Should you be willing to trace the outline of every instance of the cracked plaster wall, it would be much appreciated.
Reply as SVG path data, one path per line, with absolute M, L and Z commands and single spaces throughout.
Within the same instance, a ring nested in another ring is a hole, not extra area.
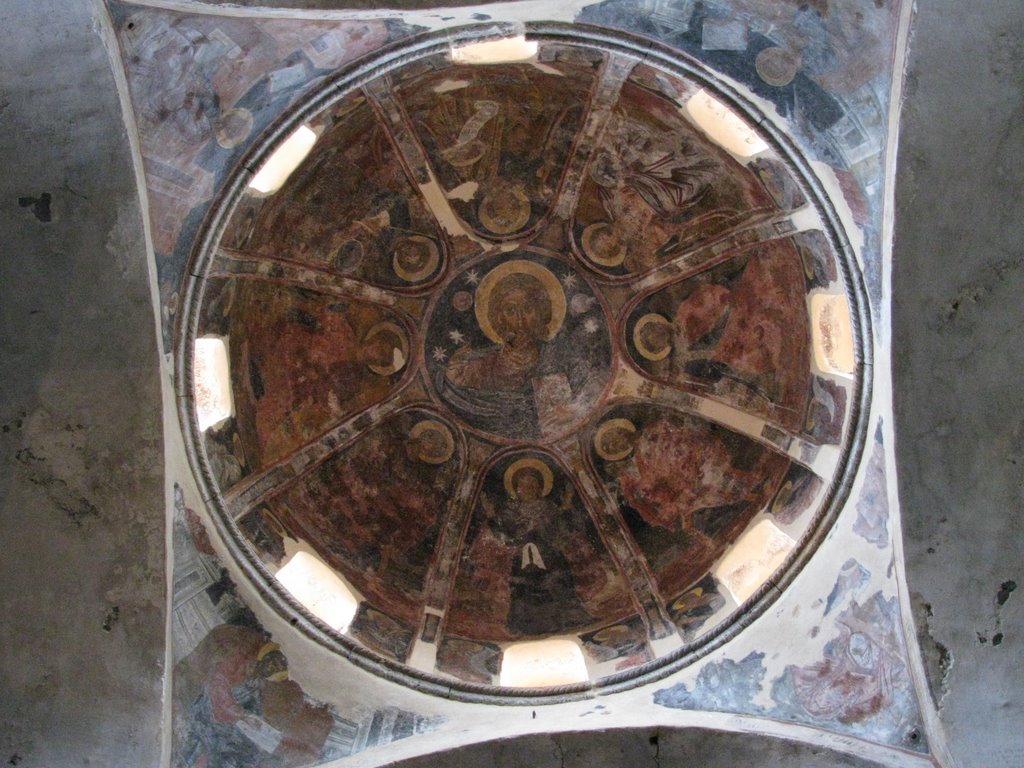
M 1023 715 L 1024 600 L 1014 586 L 1024 583 L 1020 514 L 1024 503 L 1024 394 L 1019 381 L 1024 362 L 1020 297 L 1024 286 L 1024 165 L 1019 157 L 1024 143 L 1024 4 L 989 0 L 965 10 L 961 4 L 943 0 L 921 4 L 913 37 L 902 124 L 894 253 L 894 377 L 898 468 L 909 587 L 917 604 L 917 627 L 928 664 L 931 687 L 956 760 L 963 766 L 1012 766 L 1024 764 L 1024 742 L 1018 725 Z
M 0 764 L 12 766 L 144 766 L 159 762 L 165 613 L 162 431 L 154 322 L 137 189 L 109 59 L 96 34 L 89 2 L 5 2 L 0 7 L 0 286 L 0 538 L 6 551 L 0 563 Z

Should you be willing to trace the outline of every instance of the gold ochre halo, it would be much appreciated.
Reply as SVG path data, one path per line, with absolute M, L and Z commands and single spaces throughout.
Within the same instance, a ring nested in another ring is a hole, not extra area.
M 587 226 L 583 231 L 581 239 L 582 248 L 588 259 L 601 266 L 610 267 L 615 267 L 622 264 L 627 254 L 627 248 L 625 243 L 619 240 L 617 249 L 612 252 L 601 253 L 594 242 L 594 238 L 603 230 L 612 228 L 612 224 L 605 222 L 598 222 Z
M 425 265 L 417 270 L 406 269 L 401 263 L 396 249 L 393 255 L 392 262 L 393 269 L 399 278 L 406 282 L 413 283 L 421 281 L 431 275 L 435 270 L 439 261 L 439 256 L 436 244 L 429 238 L 419 235 L 411 235 L 402 239 L 403 241 L 418 244 L 426 244 L 430 254 Z
M 633 445 L 629 445 L 625 449 L 614 452 L 609 452 L 604 449 L 603 444 L 603 438 L 611 431 L 615 429 L 622 429 L 632 434 L 637 432 L 636 426 L 629 420 L 625 418 L 613 418 L 601 424 L 596 433 L 594 439 L 594 446 L 595 450 L 600 457 L 607 461 L 619 461 L 629 456 L 633 449 Z
M 506 235 L 517 231 L 526 225 L 529 221 L 531 213 L 531 205 L 529 199 L 521 188 L 515 187 L 505 190 L 494 190 L 484 196 L 478 208 L 478 215 L 479 219 L 486 229 L 497 235 Z M 508 208 L 504 211 L 499 210 L 502 205 Z
M 453 455 L 455 448 L 454 438 L 450 430 L 443 423 L 433 420 L 425 420 L 414 425 L 410 432 L 412 438 L 417 439 L 429 431 L 441 436 L 444 443 L 443 450 L 439 453 L 429 453 L 421 449 L 417 453 L 418 458 L 427 463 L 434 465 L 439 465 L 444 463 Z
M 518 500 L 515 489 L 512 484 L 516 474 L 523 469 L 531 469 L 536 471 L 542 476 L 542 487 L 541 496 L 547 496 L 553 488 L 553 473 L 546 463 L 536 458 L 522 458 L 512 463 L 505 471 L 503 480 L 505 488 L 510 498 Z
M 634 327 L 632 338 L 635 347 L 643 358 L 652 361 L 659 361 L 665 359 L 671 352 L 672 347 L 671 344 L 666 345 L 664 349 L 657 351 L 652 350 L 643 342 L 641 332 L 643 328 L 650 324 L 654 323 L 672 327 L 672 323 L 662 315 L 655 313 L 649 313 L 640 318 Z
M 409 344 L 404 329 L 396 323 L 389 321 L 381 321 L 370 328 L 363 340 L 366 343 L 381 333 L 389 331 L 395 334 L 399 340 L 400 348 L 400 359 L 394 359 L 391 365 L 384 366 L 369 364 L 368 368 L 375 373 L 382 376 L 394 374 L 403 368 L 408 360 Z
M 489 306 L 492 293 L 497 284 L 504 278 L 514 274 L 526 274 L 535 278 L 540 282 L 547 293 L 551 304 L 551 318 L 547 326 L 545 339 L 550 340 L 557 334 L 563 324 L 566 311 L 566 299 L 562 288 L 554 274 L 546 268 L 536 263 L 520 259 L 516 259 L 501 264 L 490 271 L 481 281 L 476 290 L 475 299 L 475 314 L 480 327 L 487 338 L 496 343 L 504 343 L 489 320 Z

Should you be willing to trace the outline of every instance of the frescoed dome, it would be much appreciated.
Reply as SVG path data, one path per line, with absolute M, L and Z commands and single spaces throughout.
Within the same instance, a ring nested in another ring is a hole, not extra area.
M 605 42 L 537 34 L 536 49 L 517 59 L 473 61 L 439 42 L 363 78 L 332 81 L 253 156 L 252 168 L 273 164 L 286 136 L 306 135 L 308 152 L 276 188 L 253 185 L 244 169 L 211 215 L 205 249 L 195 258 L 182 358 L 195 374 L 188 419 L 207 408 L 216 366 L 197 366 L 196 340 L 221 341 L 229 410 L 190 426 L 200 477 L 240 562 L 272 602 L 318 637 L 397 677 L 484 696 L 518 691 L 502 669 L 510 648 L 555 638 L 579 649 L 584 676 L 552 678 L 562 692 L 620 683 L 684 661 L 777 593 L 827 525 L 845 471 L 861 393 L 859 358 L 863 329 L 837 229 L 816 183 L 769 127 L 693 69 Z

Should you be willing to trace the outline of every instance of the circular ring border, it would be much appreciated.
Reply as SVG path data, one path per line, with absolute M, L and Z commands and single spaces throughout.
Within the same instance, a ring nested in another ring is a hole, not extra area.
M 210 516 L 230 555 L 265 601 L 297 628 L 326 649 L 383 678 L 414 690 L 464 702 L 532 706 L 568 702 L 629 689 L 660 680 L 701 659 L 736 636 L 771 606 L 808 561 L 831 528 L 849 496 L 865 447 L 871 394 L 872 346 L 871 317 L 863 277 L 838 213 L 808 161 L 779 127 L 756 105 L 693 58 L 658 41 L 617 30 L 584 24 L 534 22 L 473 25 L 405 37 L 342 69 L 278 119 L 252 145 L 215 196 L 191 250 L 174 331 L 175 383 L 178 415 L 188 458 L 205 504 L 214 507 Z M 389 660 L 330 629 L 280 587 L 233 523 L 218 492 L 196 427 L 192 362 L 200 305 L 207 274 L 225 227 L 250 179 L 281 142 L 298 126 L 349 93 L 396 68 L 448 50 L 453 46 L 502 38 L 525 33 L 529 40 L 583 46 L 630 58 L 699 84 L 740 112 L 755 127 L 796 179 L 821 216 L 825 235 L 837 256 L 851 306 L 857 364 L 848 430 L 840 450 L 839 467 L 812 522 L 785 563 L 731 617 L 699 638 L 658 659 L 596 681 L 546 688 L 510 688 L 451 680 Z

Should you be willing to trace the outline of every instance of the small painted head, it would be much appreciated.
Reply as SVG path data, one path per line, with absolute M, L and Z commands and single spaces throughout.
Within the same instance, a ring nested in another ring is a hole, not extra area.
M 267 643 L 260 650 L 257 656 L 255 672 L 256 677 L 276 682 L 280 682 L 288 679 L 288 665 L 287 660 L 277 643 Z
M 478 211 L 481 223 L 491 232 L 498 235 L 507 235 L 524 227 L 529 221 L 531 213 L 530 201 L 521 185 L 504 182 L 495 182 L 482 198 Z
M 389 322 L 382 322 L 371 329 L 364 338 L 357 353 L 357 359 L 368 366 L 371 370 L 380 375 L 389 375 L 395 373 L 404 367 L 407 361 L 408 342 L 402 329 L 396 324 Z
M 637 438 L 637 433 L 635 429 L 631 430 L 623 427 L 609 429 L 600 436 L 600 442 L 599 449 L 602 454 L 611 457 L 627 456 L 631 453 Z
M 599 222 L 590 225 L 585 228 L 582 235 L 582 245 L 585 255 L 596 264 L 606 267 L 615 267 L 623 263 L 627 254 L 627 245 L 619 226 L 613 222 Z
M 538 500 L 542 495 L 544 483 L 543 477 L 539 471 L 530 467 L 525 467 L 518 470 L 512 478 L 512 485 L 515 491 L 516 496 L 520 502 L 530 502 Z
M 645 324 L 640 330 L 639 336 L 642 341 L 645 348 L 655 354 L 660 354 L 671 348 L 672 344 L 672 330 L 671 326 L 665 323 L 657 323 L 653 322 Z
M 450 430 L 441 423 L 433 420 L 426 420 L 418 423 L 413 427 L 405 441 L 405 449 L 406 455 L 409 459 L 433 465 L 443 464 L 453 455 L 455 448 L 454 439 Z
M 424 280 L 434 272 L 438 264 L 438 250 L 434 242 L 425 237 L 415 235 L 398 239 L 394 244 L 393 265 L 396 274 L 403 280 L 407 282 L 415 282 Z

